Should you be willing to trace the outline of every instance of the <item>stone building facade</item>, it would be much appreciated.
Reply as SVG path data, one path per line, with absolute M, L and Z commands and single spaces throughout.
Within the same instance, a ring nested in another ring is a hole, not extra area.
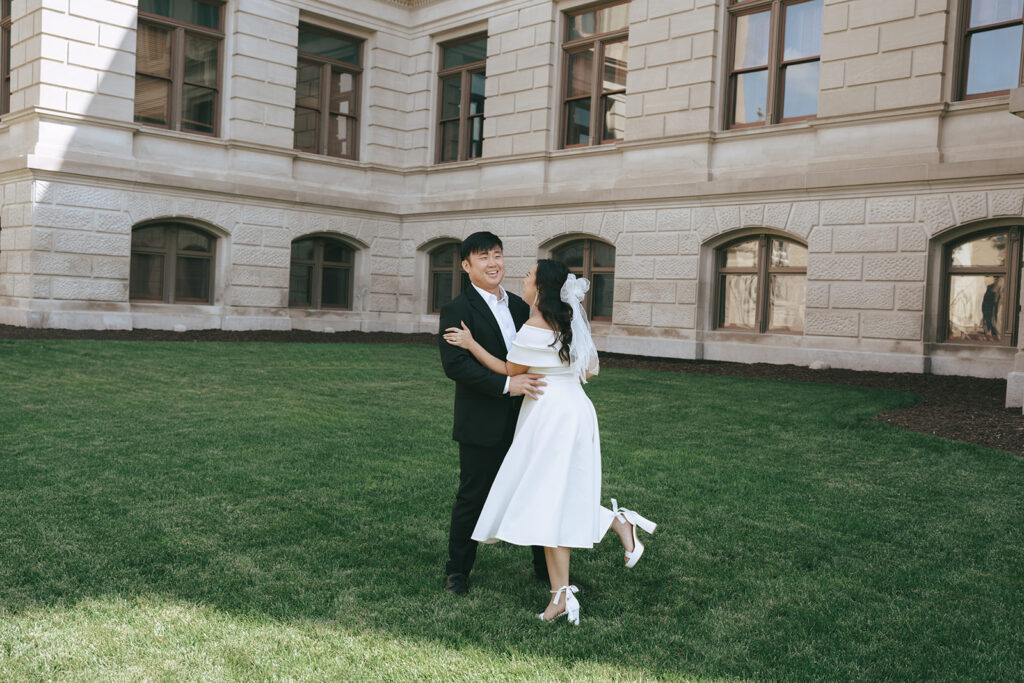
M 1008 378 L 1007 406 L 1024 405 L 1024 321 L 1020 315 L 1024 181 L 1024 98 L 1018 65 L 1012 83 L 988 84 L 972 72 L 995 54 L 1021 63 L 1018 3 L 995 0 L 488 0 L 12 0 L 3 20 L 10 80 L 0 127 L 0 323 L 36 327 L 120 329 L 152 328 L 436 330 L 436 303 L 459 284 L 444 273 L 443 248 L 476 230 L 491 230 L 503 238 L 510 290 L 537 258 L 583 250 L 602 292 L 594 291 L 595 336 L 602 350 L 670 357 L 806 364 L 822 361 L 836 367 Z M 455 134 L 446 138 L 444 118 L 451 109 Z

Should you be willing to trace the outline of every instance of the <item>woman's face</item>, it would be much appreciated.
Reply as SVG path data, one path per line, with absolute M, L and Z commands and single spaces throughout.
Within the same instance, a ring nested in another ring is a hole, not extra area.
M 536 279 L 537 264 L 535 264 L 524 279 L 523 288 L 523 300 L 532 306 L 537 296 Z

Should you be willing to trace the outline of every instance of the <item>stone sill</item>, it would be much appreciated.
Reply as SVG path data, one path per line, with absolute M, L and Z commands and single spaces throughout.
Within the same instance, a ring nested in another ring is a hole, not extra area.
M 1020 87 L 1010 91 L 1009 102 L 1009 111 L 1016 116 L 1024 118 L 1024 87 Z

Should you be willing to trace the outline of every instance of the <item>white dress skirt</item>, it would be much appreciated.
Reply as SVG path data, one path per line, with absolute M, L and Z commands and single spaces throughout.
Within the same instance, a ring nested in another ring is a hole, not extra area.
M 558 356 L 558 345 L 552 347 L 554 332 L 524 324 L 512 344 L 507 358 L 510 362 L 530 366 L 529 372 L 544 375 L 546 384 L 539 399 L 525 398 L 518 420 L 513 442 L 497 474 L 472 535 L 473 540 L 485 543 L 504 541 L 514 544 L 555 547 L 590 548 L 602 539 L 614 519 L 614 512 L 601 506 L 601 453 L 596 413 L 578 378 Z

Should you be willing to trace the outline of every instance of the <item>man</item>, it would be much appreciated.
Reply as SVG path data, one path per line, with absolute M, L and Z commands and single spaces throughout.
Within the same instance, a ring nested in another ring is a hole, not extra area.
M 445 589 L 461 596 L 468 592 L 468 577 L 475 559 L 477 543 L 470 538 L 498 470 L 511 444 L 523 395 L 539 396 L 545 383 L 540 375 L 522 374 L 512 378 L 489 371 L 466 350 L 449 344 L 442 338 L 445 330 L 465 323 L 477 341 L 494 356 L 504 359 L 519 327 L 529 318 L 530 308 L 521 298 L 504 290 L 501 283 L 505 273 L 501 239 L 489 232 L 477 232 L 466 238 L 461 245 L 461 265 L 472 284 L 441 310 L 439 337 L 440 354 L 445 374 L 456 382 L 453 439 L 459 443 L 460 483 L 452 513 L 449 541 L 449 557 L 445 570 Z M 539 580 L 547 581 L 548 575 L 542 547 L 533 547 L 534 572 Z

